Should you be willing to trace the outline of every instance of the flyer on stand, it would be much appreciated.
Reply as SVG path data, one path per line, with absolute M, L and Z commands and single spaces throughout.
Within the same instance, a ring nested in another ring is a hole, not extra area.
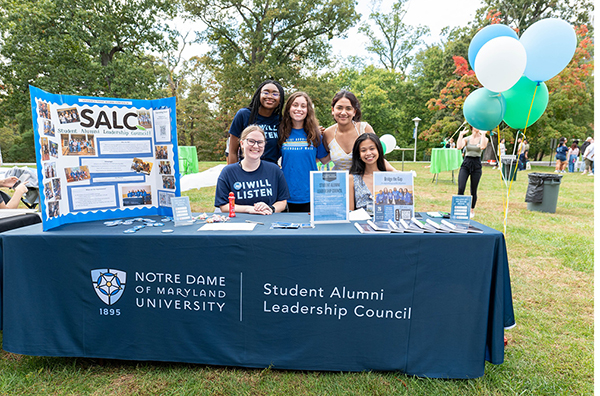
M 468 223 L 470 222 L 470 216 L 471 208 L 472 196 L 468 195 L 453 195 L 452 198 L 451 212 L 450 219 L 453 220 L 464 221 Z
M 374 221 L 386 221 L 390 220 L 397 222 L 402 219 L 409 220 L 413 217 L 414 211 L 414 191 L 413 176 L 412 172 L 374 172 L 373 175 L 374 184 L 373 189 L 375 198 L 374 201 Z
M 349 222 L 349 192 L 348 171 L 310 171 L 310 185 L 311 205 L 310 209 L 311 223 L 334 223 Z
M 171 215 L 170 198 L 180 195 L 179 174 L 175 111 L 175 98 L 143 100 L 57 95 L 30 86 L 30 92 L 39 185 L 41 196 L 41 212 L 44 231 L 68 223 L 134 216 L 157 215 Z

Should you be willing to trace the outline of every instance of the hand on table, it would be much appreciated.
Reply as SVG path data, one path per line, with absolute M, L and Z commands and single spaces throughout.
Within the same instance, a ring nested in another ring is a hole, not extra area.
M 257 204 L 256 202 L 250 212 L 252 214 L 271 215 L 273 212 L 269 206 L 266 203 L 262 202 L 258 202 Z

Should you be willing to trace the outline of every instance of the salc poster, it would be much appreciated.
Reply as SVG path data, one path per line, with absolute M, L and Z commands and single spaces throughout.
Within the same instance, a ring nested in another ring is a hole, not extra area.
M 89 97 L 51 94 L 30 85 L 30 92 L 43 226 L 44 232 L 62 224 L 123 217 L 155 215 L 171 215 L 170 198 L 181 195 L 178 176 L 179 170 L 175 113 L 176 103 L 175 97 L 153 100 L 141 100 Z

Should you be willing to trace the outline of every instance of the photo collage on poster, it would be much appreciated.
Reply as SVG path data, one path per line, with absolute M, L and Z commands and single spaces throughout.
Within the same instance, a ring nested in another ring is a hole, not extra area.
M 136 208 L 144 209 L 143 214 L 163 214 L 158 208 L 170 208 L 170 199 L 180 193 L 176 175 L 178 168 L 177 144 L 174 117 L 174 99 L 172 107 L 161 103 L 173 98 L 151 101 L 77 97 L 50 94 L 32 87 L 31 96 L 36 136 L 36 144 L 42 199 L 43 220 L 51 221 L 63 217 L 71 218 L 53 226 L 68 222 L 86 221 L 100 218 L 104 216 L 89 216 L 90 213 L 107 213 L 106 218 L 134 215 L 120 211 Z

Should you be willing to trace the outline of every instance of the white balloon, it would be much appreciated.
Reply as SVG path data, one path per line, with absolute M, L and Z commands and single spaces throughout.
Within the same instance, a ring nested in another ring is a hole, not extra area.
M 380 141 L 385 144 L 385 153 L 383 154 L 387 154 L 393 151 L 393 150 L 396 146 L 396 140 L 394 136 L 390 134 L 386 134 L 380 137 Z
M 475 60 L 475 73 L 480 83 L 486 88 L 494 92 L 502 92 L 508 90 L 518 82 L 526 68 L 527 62 L 527 54 L 525 49 L 519 40 L 506 36 L 501 36 L 493 39 L 484 44 L 479 51 Z

